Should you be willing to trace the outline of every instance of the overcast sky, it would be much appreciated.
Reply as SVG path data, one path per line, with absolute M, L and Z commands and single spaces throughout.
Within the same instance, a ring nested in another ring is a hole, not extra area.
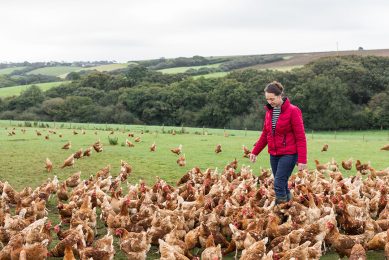
M 365 49 L 389 49 L 389 1 L 369 0 L 266 0 L 104 0 L 0 0 L 0 62 L 11 61 L 46 61 L 115 60 L 119 62 L 165 57 L 190 57 L 194 55 L 210 56 L 328 51 L 343 50 L 354 50 L 361 46 Z

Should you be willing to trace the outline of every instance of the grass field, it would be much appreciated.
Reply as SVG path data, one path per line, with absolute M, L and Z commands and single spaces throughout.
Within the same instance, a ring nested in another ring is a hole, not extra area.
M 117 64 L 110 64 L 91 67 L 86 68 L 73 66 L 65 66 L 47 67 L 36 69 L 29 72 L 26 74 L 40 74 L 44 75 L 57 76 L 61 78 L 65 78 L 68 73 L 73 72 L 77 72 L 85 70 L 109 71 L 125 68 L 128 66 L 128 63 L 119 63 Z
M 43 91 L 45 91 L 49 89 L 60 85 L 63 84 L 69 83 L 71 81 L 57 81 L 59 82 L 40 83 L 36 84 L 24 85 L 15 86 L 3 88 L 0 88 L 0 97 L 4 98 L 5 97 L 14 96 L 18 96 L 24 90 L 25 90 L 32 85 L 36 85 L 37 86 Z
M 168 74 L 183 73 L 189 69 L 193 69 L 208 68 L 217 68 L 219 67 L 221 63 L 217 63 L 217 64 L 206 65 L 198 66 L 178 67 L 170 68 L 159 70 L 157 71 Z
M 95 70 L 103 72 L 104 71 L 112 71 L 114 70 L 126 68 L 129 64 L 130 63 L 119 63 L 115 64 L 110 64 L 97 66 L 93 67 L 85 68 L 81 68 L 75 71 L 78 71 L 76 72 L 87 70 Z M 70 73 L 70 72 L 66 73 L 62 73 L 64 74 L 58 75 L 61 78 L 65 78 L 67 74 Z
M 143 126 L 92 124 L 58 123 L 48 123 L 51 128 L 39 128 L 25 127 L 25 135 L 20 130 L 24 122 L 6 121 L 0 121 L 0 181 L 6 180 L 19 191 L 26 186 L 36 187 L 47 179 L 55 175 L 62 181 L 75 172 L 81 170 L 83 179 L 95 174 L 100 169 L 109 164 L 112 166 L 111 173 L 115 176 L 119 173 L 120 160 L 126 160 L 134 169 L 128 181 L 135 184 L 142 178 L 149 184 L 154 183 L 155 176 L 159 176 L 171 184 L 175 184 L 177 180 L 191 168 L 198 166 L 203 170 L 216 167 L 221 169 L 236 157 L 239 162 L 239 167 L 243 165 L 250 165 L 255 173 L 259 173 L 261 167 L 269 168 L 268 155 L 266 151 L 262 152 L 255 164 L 250 163 L 247 158 L 242 158 L 242 144 L 251 147 L 258 137 L 259 132 L 255 131 L 230 130 L 199 128 L 184 128 L 186 134 L 180 134 L 182 127 Z M 372 166 L 378 169 L 389 167 L 389 153 L 378 149 L 389 142 L 387 131 L 365 131 L 363 132 L 329 132 L 307 133 L 308 147 L 309 169 L 314 167 L 313 159 L 317 159 L 321 162 L 327 162 L 333 158 L 339 162 L 350 157 L 366 162 L 370 161 Z M 59 169 L 65 158 L 80 148 L 86 148 L 99 139 L 103 144 L 105 150 L 101 153 L 92 153 L 91 157 L 77 160 L 74 168 Z M 186 167 L 179 167 L 176 163 L 177 156 L 168 150 L 182 143 L 187 162 Z M 129 132 L 141 137 L 141 143 L 135 143 L 135 147 L 131 148 L 121 145 L 126 139 Z M 58 223 L 54 199 L 49 202 L 50 217 L 54 223 Z M 54 166 L 53 173 L 47 173 L 44 168 L 46 157 L 50 158 Z M 382 253 L 369 252 L 369 259 L 382 259 Z M 109 145 L 108 136 L 115 137 L 119 140 L 118 145 Z M 152 248 L 147 259 L 157 259 L 156 248 Z M 60 149 L 68 140 L 72 141 L 72 148 L 68 150 Z M 216 144 L 222 144 L 222 152 L 216 155 L 214 151 Z M 149 151 L 149 147 L 154 141 L 157 146 L 157 151 L 153 153 Z M 334 254 L 328 254 L 322 259 L 338 259 Z M 320 152 L 324 143 L 329 145 L 328 152 Z M 104 228 L 101 222 L 97 230 L 100 234 L 104 232 Z M 16 135 L 8 136 L 8 134 L 15 126 Z M 122 253 L 118 253 L 115 259 L 125 259 Z M 70 127 L 78 130 L 79 134 L 74 136 Z M 56 129 L 56 134 L 47 133 L 49 129 Z M 173 129 L 178 133 L 174 136 L 168 133 Z M 35 130 L 41 131 L 43 136 L 37 136 Z M 344 175 L 352 175 L 356 172 L 352 170 Z M 84 136 L 79 129 L 87 129 Z M 43 138 L 49 134 L 49 141 Z M 232 255 L 223 259 L 233 259 Z M 114 134 L 109 134 L 113 128 Z M 60 132 L 64 137 L 59 137 Z
M 11 73 L 16 70 L 20 70 L 25 68 L 27 67 L 21 66 L 19 67 L 12 67 L 8 68 L 0 69 L 0 75 L 10 74 Z
M 39 68 L 31 71 L 26 74 L 37 74 L 53 76 L 60 76 L 60 75 L 69 73 L 74 71 L 78 71 L 83 68 L 82 67 L 70 66 L 58 66 L 54 67 L 49 67 Z

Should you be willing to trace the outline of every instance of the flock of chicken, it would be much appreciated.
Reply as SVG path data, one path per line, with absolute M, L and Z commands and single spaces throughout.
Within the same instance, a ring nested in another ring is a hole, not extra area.
M 161 259 L 203 259 L 217 260 L 230 253 L 241 251 L 240 259 L 319 259 L 326 248 L 332 248 L 341 256 L 347 256 L 351 259 L 364 259 L 365 250 L 385 250 L 385 254 L 389 255 L 389 208 L 388 204 L 389 170 L 378 172 L 371 170 L 364 181 L 359 170 L 356 176 L 344 179 L 335 162 L 329 163 L 327 169 L 299 172 L 291 177 L 289 184 L 294 197 L 290 202 L 275 206 L 272 173 L 268 170 L 263 170 L 260 176 L 255 176 L 249 167 L 243 167 L 238 171 L 236 159 L 220 171 L 208 169 L 203 172 L 198 168 L 193 168 L 180 179 L 175 188 L 158 177 L 153 186 L 148 186 L 143 182 L 134 185 L 127 183 L 128 192 L 123 194 L 122 186 L 133 168 L 122 160 L 120 173 L 115 177 L 111 175 L 110 166 L 105 167 L 86 180 L 81 180 L 79 172 L 60 183 L 55 176 L 34 190 L 28 187 L 17 193 L 7 182 L 0 183 L 1 200 L 0 215 L 0 236 L 3 247 L 0 253 L 0 259 L 44 259 L 48 256 L 63 257 L 67 259 L 113 259 L 115 254 L 113 243 L 113 235 L 120 237 L 119 248 L 131 259 L 145 259 L 152 245 L 159 246 Z M 56 196 L 61 223 L 53 228 L 47 217 L 46 203 L 51 196 Z M 95 240 L 97 221 L 102 221 L 107 228 L 107 234 Z M 51 233 L 52 228 L 60 241 L 49 250 L 53 237 Z M 67 230 L 60 229 L 65 223 L 70 225 Z
M 60 183 L 56 177 L 48 180 L 33 191 L 29 186 L 18 192 L 7 182 L 0 182 L 0 240 L 3 246 L 0 252 L 0 259 L 45 259 L 50 256 L 66 259 L 113 259 L 115 255 L 113 236 L 119 237 L 119 248 L 131 259 L 145 259 L 152 245 L 159 247 L 160 259 L 194 259 L 215 260 L 233 252 L 243 260 L 266 259 L 319 259 L 326 251 L 331 249 L 338 253 L 340 257 L 347 256 L 351 259 L 366 259 L 366 250 L 384 250 L 385 257 L 389 255 L 389 168 L 379 171 L 357 160 L 355 164 L 356 174 L 351 177 L 344 177 L 339 165 L 333 160 L 325 164 L 316 163 L 316 169 L 311 171 L 301 171 L 291 176 L 288 184 L 294 197 L 290 202 L 275 206 L 275 195 L 273 189 L 274 178 L 270 170 L 262 170 L 259 176 L 253 174 L 249 166 L 239 167 L 236 158 L 222 170 L 210 169 L 203 171 L 196 167 L 187 172 L 174 187 L 158 177 L 154 185 L 148 186 L 142 181 L 136 184 L 125 183 L 132 170 L 129 164 L 122 160 L 119 174 L 112 173 L 109 165 L 87 179 L 82 181 L 79 171 Z M 48 217 L 47 204 L 50 196 L 55 196 L 61 222 L 53 227 Z M 97 234 L 97 224 L 101 221 L 107 228 L 107 234 Z M 342 167 L 348 171 L 353 167 L 353 160 L 342 161 Z M 182 146 L 170 150 L 180 156 Z M 53 236 L 57 236 L 59 242 L 52 246 Z M 98 141 L 95 150 L 102 150 L 102 144 Z M 217 146 L 214 152 L 221 151 L 221 147 Z

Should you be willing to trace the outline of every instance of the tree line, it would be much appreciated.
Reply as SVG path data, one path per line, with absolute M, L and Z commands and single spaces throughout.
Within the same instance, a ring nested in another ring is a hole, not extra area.
M 235 71 L 222 78 L 207 79 L 202 77 L 194 79 L 185 74 L 163 74 L 140 65 L 129 66 L 128 68 L 112 72 L 94 72 L 79 75 L 75 74 L 71 83 L 61 85 L 44 92 L 35 86 L 30 87 L 19 96 L 0 99 L 0 119 L 6 119 L 44 121 L 60 121 L 133 124 L 203 126 L 209 127 L 243 129 L 261 129 L 263 121 L 265 100 L 263 90 L 268 83 L 274 80 L 280 81 L 284 85 L 288 98 L 301 108 L 307 129 L 323 130 L 358 129 L 389 129 L 389 58 L 381 57 L 342 56 L 323 58 L 288 72 L 269 70 L 262 71 L 250 70 Z

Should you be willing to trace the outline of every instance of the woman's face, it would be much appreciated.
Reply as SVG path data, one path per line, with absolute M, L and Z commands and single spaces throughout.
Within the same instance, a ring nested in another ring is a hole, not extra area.
M 265 96 L 268 103 L 273 107 L 277 107 L 281 106 L 282 102 L 282 97 L 281 95 L 277 96 L 273 93 L 271 93 L 265 92 Z

